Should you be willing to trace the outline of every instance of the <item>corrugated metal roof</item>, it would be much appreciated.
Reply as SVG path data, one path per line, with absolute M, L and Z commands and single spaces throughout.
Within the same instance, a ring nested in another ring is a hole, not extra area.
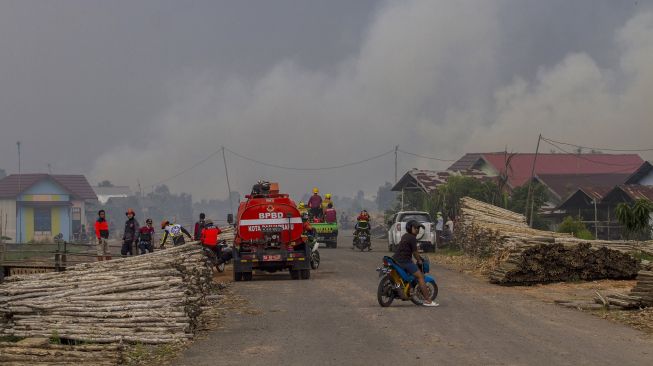
M 635 154 L 538 154 L 535 166 L 535 175 L 548 174 L 633 174 L 644 162 L 639 155 Z M 519 153 L 491 152 L 489 153 L 473 153 L 467 154 L 450 166 L 448 170 L 460 170 L 474 168 L 477 161 L 482 159 L 498 172 L 505 172 L 507 158 L 511 157 L 508 173 L 508 184 L 514 188 L 522 185 L 530 180 L 535 153 Z
M 84 175 L 60 175 L 38 174 L 12 174 L 0 180 L 0 198 L 15 198 L 21 193 L 33 186 L 35 184 L 45 179 L 51 179 L 55 182 L 60 185 L 74 197 L 80 199 L 97 199 L 97 197 Z
M 555 195 L 557 200 L 563 200 L 565 199 L 582 187 L 587 187 L 591 192 L 599 188 L 597 187 L 607 187 L 606 191 L 617 185 L 624 183 L 630 174 L 617 174 L 607 173 L 605 174 L 538 174 L 535 178 L 548 187 L 551 192 Z
M 643 178 L 649 174 L 653 169 L 653 164 L 647 161 L 645 161 L 632 175 L 628 177 L 628 178 L 625 182 L 625 184 L 639 184 L 642 178 Z
M 620 189 L 634 200 L 643 199 L 647 199 L 653 202 L 653 186 L 637 185 L 621 185 L 616 188 Z
M 413 188 L 413 184 L 422 191 L 429 193 L 435 190 L 439 186 L 446 183 L 450 176 L 467 176 L 479 179 L 488 179 L 489 177 L 483 172 L 476 170 L 450 171 L 437 171 L 413 169 L 405 174 L 392 189 L 392 191 L 400 191 L 407 188 Z

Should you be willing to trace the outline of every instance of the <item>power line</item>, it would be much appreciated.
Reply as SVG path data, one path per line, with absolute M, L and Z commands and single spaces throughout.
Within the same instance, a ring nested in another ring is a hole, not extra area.
M 225 150 L 236 156 L 248 161 L 256 163 L 265 166 L 281 169 L 287 170 L 302 171 L 311 171 L 330 170 L 342 168 L 356 165 L 371 161 L 393 153 L 394 153 L 395 149 L 390 150 L 381 154 L 376 155 L 369 158 L 357 161 L 334 166 L 320 167 L 308 168 L 310 167 L 291 167 L 274 164 L 265 162 L 242 155 L 230 149 L 225 148 Z
M 154 187 L 160 185 L 177 177 L 191 170 L 212 158 L 213 157 L 222 152 L 222 147 L 213 152 L 209 155 L 208 156 L 189 167 L 171 176 L 156 183 L 151 185 L 150 187 Z
M 455 159 L 445 159 L 434 157 L 417 154 L 409 152 L 399 149 L 396 150 L 400 152 L 409 155 L 422 158 L 433 160 L 444 162 L 453 162 L 458 161 Z
M 550 143 L 552 142 L 554 143 L 586 149 L 600 151 L 626 152 L 646 152 L 653 151 L 653 148 L 639 149 L 622 149 L 606 148 L 590 147 L 558 141 L 542 137 L 542 139 Z
M 609 166 L 632 167 L 639 166 L 639 164 L 621 164 L 604 162 L 595 160 L 582 156 L 582 154 L 578 154 L 571 152 L 568 151 L 564 149 L 552 142 L 544 138 L 542 138 L 542 140 L 561 151 L 573 156 L 579 159 L 585 160 L 592 163 Z

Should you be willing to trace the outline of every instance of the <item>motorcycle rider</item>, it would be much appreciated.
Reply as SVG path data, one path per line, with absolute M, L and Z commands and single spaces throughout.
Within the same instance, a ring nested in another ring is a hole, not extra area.
M 361 231 L 365 231 L 369 237 L 370 233 L 370 229 L 371 225 L 370 220 L 370 216 L 366 210 L 362 210 L 357 218 L 357 222 L 354 227 L 355 231 L 354 232 L 354 236 L 357 237 Z M 372 250 L 372 245 L 370 239 L 369 250 Z M 355 247 L 352 243 L 352 249 Z
M 221 233 L 220 229 L 213 224 L 212 220 L 209 219 L 204 222 L 204 227 L 201 232 L 199 240 L 201 244 L 205 246 L 217 253 L 217 247 L 219 235 Z
M 138 242 L 138 246 L 141 255 L 148 253 L 146 252 L 153 253 L 153 244 L 155 229 L 154 231 L 153 222 L 149 217 L 146 221 L 146 226 L 141 227 L 139 230 Z
M 126 212 L 127 219 L 125 223 L 124 232 L 122 238 L 123 242 L 121 250 L 121 254 L 124 258 L 128 253 L 130 256 L 134 255 L 134 248 L 138 238 L 140 226 L 138 222 L 135 218 L 135 214 L 134 209 L 128 208 Z
M 167 220 L 163 220 L 161 223 L 161 227 L 164 231 L 164 235 L 162 239 L 160 248 L 163 249 L 168 238 L 171 237 L 173 242 L 173 246 L 176 246 L 185 244 L 184 235 L 186 235 L 191 241 L 193 238 L 189 232 L 179 224 L 172 224 Z
M 316 186 L 314 189 L 313 187 L 313 195 L 309 198 L 308 202 L 308 206 L 310 211 L 311 216 L 314 218 L 320 218 L 322 215 L 322 198 L 319 194 L 319 190 Z
M 406 225 L 406 232 L 402 237 L 392 258 L 393 258 L 400 267 L 418 279 L 420 290 L 424 299 L 423 306 L 434 307 L 439 306 L 440 305 L 434 301 L 430 301 L 429 292 L 424 280 L 424 275 L 416 264 L 412 260 L 413 257 L 420 266 L 423 260 L 418 253 L 416 236 L 424 226 L 415 220 L 410 220 Z

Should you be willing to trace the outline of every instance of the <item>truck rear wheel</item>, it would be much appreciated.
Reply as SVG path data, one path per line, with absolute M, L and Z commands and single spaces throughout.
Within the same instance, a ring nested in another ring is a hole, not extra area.
M 301 279 L 308 280 L 306 279 L 310 279 L 310 273 L 311 273 L 310 269 L 304 269 L 300 271 L 301 277 Z
M 241 281 L 243 278 L 243 272 L 238 272 L 234 271 L 233 274 L 234 272 L 234 281 Z
M 292 280 L 299 280 L 300 276 L 299 270 L 295 270 L 291 269 L 289 272 Z
M 251 281 L 253 278 L 253 272 L 243 272 L 242 275 L 244 281 Z

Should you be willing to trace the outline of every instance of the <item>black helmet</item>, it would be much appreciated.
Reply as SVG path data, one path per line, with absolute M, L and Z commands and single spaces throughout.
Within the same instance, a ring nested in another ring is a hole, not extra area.
M 413 227 L 420 228 L 424 228 L 424 225 L 415 220 L 411 220 L 406 223 L 406 231 L 409 233 L 411 233 Z

